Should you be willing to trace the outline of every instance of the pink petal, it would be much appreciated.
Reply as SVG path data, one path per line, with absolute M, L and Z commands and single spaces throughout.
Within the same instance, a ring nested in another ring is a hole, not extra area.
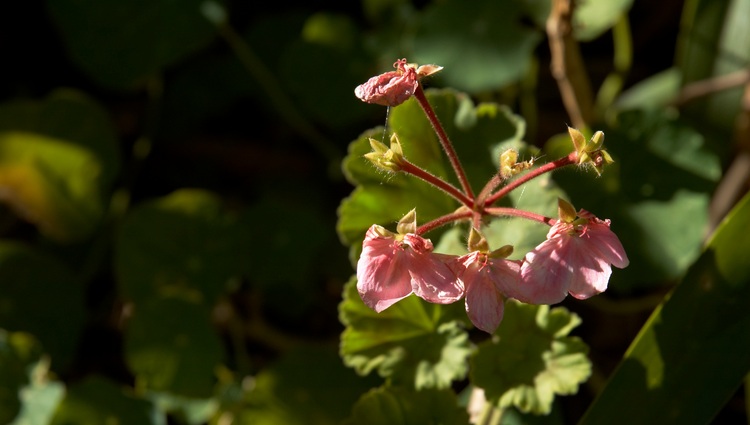
M 451 268 L 447 264 L 453 257 L 440 254 L 413 252 L 410 261 L 410 270 L 412 289 L 415 294 L 421 298 L 429 302 L 441 304 L 447 304 L 452 303 L 462 298 L 464 294 L 464 289 L 462 285 Z
M 589 256 L 584 254 L 577 262 L 578 267 L 570 286 L 569 293 L 574 297 L 578 299 L 585 299 L 598 294 L 606 290 L 611 273 L 611 267 L 608 262 L 600 258 Z
M 371 226 L 363 243 L 363 250 L 357 265 L 357 289 L 364 303 L 377 312 L 381 312 L 395 303 L 411 294 L 412 290 L 411 280 L 406 259 L 405 253 L 395 239 L 382 237 L 376 234 Z
M 462 276 L 462 280 L 466 286 L 466 295 L 465 304 L 468 317 L 477 328 L 489 333 L 494 333 L 502 320 L 504 308 L 504 299 L 501 293 L 497 288 L 491 276 L 490 269 L 481 267 L 481 265 L 475 263 L 466 268 Z
M 555 304 L 562 301 L 567 295 L 573 276 L 573 271 L 570 265 L 564 258 L 565 243 L 569 236 L 563 235 L 544 241 L 533 250 L 527 254 L 521 268 L 521 283 L 511 296 L 523 302 L 533 304 Z
M 623 268 L 628 266 L 629 260 L 619 239 L 614 232 L 610 231 L 610 221 L 594 219 L 588 226 L 588 229 L 582 237 L 590 240 L 592 248 L 594 247 L 606 261 L 619 268 Z

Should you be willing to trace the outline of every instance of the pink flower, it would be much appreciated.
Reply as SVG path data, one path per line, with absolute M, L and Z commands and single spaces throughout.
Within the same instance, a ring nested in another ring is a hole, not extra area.
M 549 231 L 546 240 L 526 255 L 521 271 L 521 283 L 513 297 L 525 302 L 536 304 L 553 304 L 562 301 L 568 293 L 577 299 L 585 299 L 602 292 L 606 290 L 612 267 L 625 268 L 629 262 L 623 247 L 616 235 L 610 229 L 610 220 L 600 220 L 584 209 L 578 213 L 579 219 L 569 223 L 559 219 Z
M 390 71 L 380 75 L 371 78 L 365 83 L 356 87 L 355 91 L 355 95 L 364 102 L 377 104 L 387 106 L 397 106 L 409 99 L 414 94 L 417 89 L 419 84 L 417 72 L 416 68 L 412 66 L 407 66 L 406 59 L 401 59 L 393 64 L 397 71 Z
M 502 320 L 504 308 L 505 294 L 513 293 L 520 283 L 520 262 L 496 258 L 491 258 L 485 253 L 475 251 L 458 258 L 451 265 L 465 288 L 465 304 L 468 317 L 477 328 L 489 333 L 494 333 Z
M 445 262 L 446 256 L 432 253 L 433 246 L 430 240 L 421 237 L 413 233 L 402 235 L 392 233 L 378 225 L 373 225 L 368 229 L 363 245 L 363 250 L 357 265 L 357 288 L 364 303 L 377 312 L 381 312 L 395 303 L 413 293 L 429 302 L 445 304 L 455 302 L 463 296 L 463 288 L 453 272 Z

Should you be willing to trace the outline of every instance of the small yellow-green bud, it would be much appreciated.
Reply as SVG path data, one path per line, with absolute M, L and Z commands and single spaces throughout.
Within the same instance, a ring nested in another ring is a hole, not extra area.
M 593 152 L 601 149 L 603 145 L 604 141 L 604 133 L 601 131 L 597 131 L 592 137 L 590 141 L 587 144 L 584 150 L 587 152 Z
M 560 218 L 560 220 L 566 223 L 572 223 L 576 219 L 577 215 L 576 211 L 573 205 L 561 198 L 558 198 L 558 215 Z
M 402 235 L 409 233 L 415 234 L 417 229 L 416 210 L 412 208 L 405 216 L 399 220 L 397 227 L 397 232 Z
M 572 127 L 568 127 L 568 131 L 574 146 L 574 148 L 577 152 L 581 152 L 586 144 L 585 136 L 578 130 Z
M 485 252 L 489 252 L 489 246 L 487 241 L 485 237 L 481 233 L 478 229 L 472 227 L 469 234 L 468 241 L 467 245 L 470 252 L 476 251 Z

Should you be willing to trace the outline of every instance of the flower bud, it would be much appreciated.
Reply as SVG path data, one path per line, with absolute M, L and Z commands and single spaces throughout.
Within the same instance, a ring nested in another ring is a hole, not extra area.
M 561 198 L 558 198 L 558 215 L 560 218 L 560 220 L 566 223 L 572 223 L 576 219 L 577 215 L 576 211 L 573 205 Z
M 401 235 L 412 234 L 416 234 L 417 228 L 416 214 L 416 210 L 412 208 L 405 216 L 399 220 L 397 227 L 397 232 Z

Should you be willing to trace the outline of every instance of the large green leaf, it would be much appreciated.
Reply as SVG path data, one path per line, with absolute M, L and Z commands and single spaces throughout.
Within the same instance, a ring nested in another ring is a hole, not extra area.
M 12 331 L 24 331 L 30 333 L 39 340 L 47 353 L 51 355 L 53 369 L 60 371 L 64 370 L 73 358 L 84 321 L 84 288 L 74 278 L 71 272 L 64 264 L 23 244 L 5 241 L 0 243 L 0 322 L 0 328 Z
M 532 412 L 536 414 L 549 414 L 556 394 L 564 395 L 577 393 L 579 384 L 587 380 L 591 372 L 591 363 L 587 357 L 588 347 L 579 338 L 568 336 L 569 332 L 581 323 L 580 318 L 562 307 L 551 309 L 547 305 L 535 306 L 509 301 L 506 306 L 503 322 L 497 333 L 497 338 L 480 343 L 477 352 L 472 356 L 470 379 L 473 384 L 484 389 L 486 398 L 501 408 L 513 406 L 524 412 Z
M 349 425 L 417 425 L 428 424 L 461 425 L 469 423 L 467 412 L 459 407 L 454 392 L 447 390 L 441 390 L 429 389 L 418 391 L 403 388 L 386 386 L 374 389 L 362 397 L 353 408 L 352 415 L 344 424 Z
M 36 225 L 43 234 L 59 241 L 79 240 L 89 234 L 100 221 L 104 207 L 104 196 L 118 171 L 119 158 L 114 131 L 105 111 L 98 105 L 81 94 L 61 89 L 42 101 L 17 101 L 0 105 L 0 186 L 3 194 L 2 199 L 10 204 L 17 213 Z
M 356 279 L 352 278 L 344 288 L 344 298 L 339 307 L 340 320 L 346 327 L 341 337 L 341 353 L 344 363 L 363 375 L 375 370 L 383 377 L 389 378 L 391 382 L 411 388 L 448 388 L 454 380 L 463 378 L 467 371 L 466 360 L 470 352 L 468 335 L 461 327 L 459 317 L 465 318 L 462 301 L 449 306 L 428 303 L 414 296 L 402 300 L 381 313 L 376 313 L 363 303 L 356 289 Z
M 124 295 L 137 302 L 155 296 L 171 296 L 202 301 L 210 305 L 225 291 L 228 279 L 239 272 L 243 252 L 237 252 L 232 235 L 232 218 L 223 211 L 219 198 L 207 191 L 187 189 L 181 189 L 165 197 L 141 204 L 132 210 L 123 223 L 116 244 L 116 269 L 119 283 Z
M 222 343 L 210 322 L 210 311 L 203 305 L 177 298 L 154 298 L 154 299 L 136 304 L 132 319 L 128 323 L 125 335 L 125 358 L 136 379 L 136 385 L 141 389 L 170 392 L 182 395 L 196 397 L 206 397 L 211 395 L 215 380 L 214 370 L 223 359 L 223 348 Z
M 747 231 L 750 227 L 750 194 L 738 204 L 715 232 L 702 255 L 663 304 L 657 308 L 642 329 L 604 389 L 581 421 L 583 425 L 606 423 L 610 424 L 657 423 L 663 424 L 708 423 L 737 389 L 750 368 L 750 346 L 746 343 L 750 330 L 750 264 L 747 260 L 750 244 Z
M 100 83 L 118 88 L 129 87 L 139 79 L 148 76 L 206 46 L 214 37 L 216 29 L 203 14 L 201 9 L 204 5 L 204 0 L 173 1 L 169 0 L 134 0 L 130 1 L 110 0 L 47 0 L 49 12 L 58 25 L 73 59 L 89 74 Z
M 151 403 L 128 394 L 126 389 L 102 377 L 94 376 L 77 382 L 69 387 L 51 422 L 51 425 L 67 425 L 71 424 L 84 425 L 119 424 L 132 424 L 155 425 L 164 424 L 165 418 L 159 419 Z
M 500 2 L 491 0 L 474 1 L 469 8 L 466 3 L 454 0 L 433 3 L 425 10 L 413 42 L 413 56 L 407 59 L 420 63 L 432 63 L 445 67 L 440 76 L 448 86 L 471 92 L 476 92 L 497 89 L 522 79 L 529 68 L 531 54 L 542 38 L 540 32 L 526 27 L 522 23 L 522 11 L 515 1 Z
M 364 159 L 363 155 L 371 150 L 367 137 L 383 140 L 384 132 L 381 128 L 368 131 L 350 145 L 348 156 L 344 160 L 343 167 L 348 180 L 357 186 L 351 196 L 343 201 L 339 209 L 339 220 L 337 229 L 343 242 L 348 245 L 358 245 L 367 230 L 372 224 L 389 225 L 396 222 L 411 209 L 416 208 L 419 224 L 451 212 L 458 206 L 457 202 L 440 191 L 412 176 L 400 174 L 386 176 Z M 466 95 L 449 90 L 428 91 L 428 98 L 452 141 L 475 191 L 479 190 L 497 170 L 496 161 L 497 145 L 508 140 L 520 140 L 523 136 L 524 122 L 505 107 L 488 103 L 474 105 Z M 413 163 L 457 185 L 457 181 L 441 148 L 434 131 L 416 101 L 410 100 L 391 110 L 389 120 L 391 129 L 397 133 L 407 159 Z

